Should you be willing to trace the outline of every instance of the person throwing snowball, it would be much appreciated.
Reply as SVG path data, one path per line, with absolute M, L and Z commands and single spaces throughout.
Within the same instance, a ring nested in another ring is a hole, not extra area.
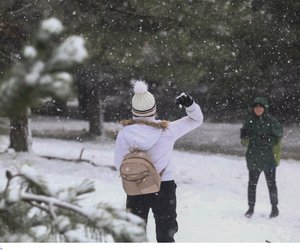
M 151 193 L 145 193 L 134 195 L 127 194 L 126 209 L 144 220 L 147 226 L 148 215 L 151 208 L 155 219 L 156 231 L 156 238 L 157 242 L 175 242 L 174 236 L 178 229 L 176 206 L 176 184 L 174 180 L 174 172 L 175 166 L 171 161 L 173 148 L 176 140 L 202 124 L 203 120 L 203 115 L 199 106 L 188 93 L 183 93 L 175 99 L 177 104 L 184 107 L 186 112 L 187 116 L 177 120 L 169 122 L 156 119 L 156 112 L 157 108 L 154 96 L 148 90 L 148 85 L 143 81 L 138 80 L 134 82 L 134 94 L 132 98 L 132 118 L 121 122 L 123 126 L 117 136 L 115 147 L 115 166 L 121 172 L 125 157 L 134 149 L 146 153 L 151 163 L 159 174 L 161 181 L 160 186 L 158 191 Z M 135 179 L 127 180 L 129 184 L 134 185 Z M 142 183 L 146 180 L 146 177 L 139 182 Z

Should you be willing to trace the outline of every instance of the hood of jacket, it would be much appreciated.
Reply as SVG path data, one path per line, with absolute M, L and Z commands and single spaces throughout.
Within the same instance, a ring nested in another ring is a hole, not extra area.
M 125 126 L 122 130 L 125 138 L 128 143 L 131 147 L 136 147 L 144 151 L 148 150 L 157 142 L 161 135 L 163 130 L 162 129 L 147 125 L 143 124 L 131 124 L 133 125 Z
M 252 107 L 253 108 L 258 104 L 264 107 L 265 111 L 265 113 L 267 113 L 269 109 L 269 105 L 267 99 L 264 97 L 256 97 L 253 102 Z

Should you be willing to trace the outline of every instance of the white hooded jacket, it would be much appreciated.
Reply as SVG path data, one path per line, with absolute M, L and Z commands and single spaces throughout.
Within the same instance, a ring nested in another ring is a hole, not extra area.
M 123 127 L 118 134 L 115 146 L 115 165 L 119 171 L 120 170 L 120 166 L 124 157 L 132 147 L 136 147 L 146 152 L 159 173 L 164 169 L 165 170 L 162 176 L 162 181 L 167 181 L 175 179 L 173 174 L 175 166 L 171 161 L 172 153 L 174 145 L 177 139 L 194 129 L 202 124 L 203 120 L 203 115 L 199 105 L 194 102 L 191 106 L 186 109 L 187 116 L 169 123 L 167 129 L 160 129 L 150 126 L 142 124 L 135 124 Z M 143 118 L 142 119 L 155 122 L 160 122 L 160 120 L 155 120 L 154 116 L 151 117 Z M 142 118 L 134 118 L 138 120 Z

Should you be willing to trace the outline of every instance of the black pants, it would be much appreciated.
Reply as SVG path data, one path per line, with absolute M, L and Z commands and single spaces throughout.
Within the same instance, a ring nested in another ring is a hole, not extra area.
M 156 236 L 157 242 L 174 242 L 174 235 L 178 230 L 176 207 L 176 185 L 174 181 L 163 181 L 161 184 L 161 190 L 157 193 L 143 195 L 131 196 L 127 195 L 127 201 L 126 208 L 134 214 L 139 216 L 144 219 L 147 224 L 149 210 L 151 207 L 154 216 L 156 227 Z
M 270 200 L 270 201 L 273 206 L 277 206 L 278 204 L 278 193 L 276 183 L 276 168 L 268 170 L 264 170 L 264 172 L 269 192 Z M 256 189 L 259 177 L 262 171 L 260 170 L 250 170 L 249 173 L 248 194 L 248 202 L 249 206 L 253 206 L 255 205 L 256 197 Z

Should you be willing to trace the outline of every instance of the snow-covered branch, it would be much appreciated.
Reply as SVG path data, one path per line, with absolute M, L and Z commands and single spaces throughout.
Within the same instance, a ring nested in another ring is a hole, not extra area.
M 4 115 L 11 116 L 23 111 L 25 107 L 29 107 L 37 103 L 37 98 L 57 96 L 62 99 L 68 98 L 72 92 L 72 85 L 73 79 L 71 75 L 68 71 L 73 67 L 84 62 L 88 58 L 88 53 L 85 47 L 85 40 L 79 36 L 69 36 L 61 44 L 57 42 L 62 40 L 57 38 L 61 35 L 64 30 L 62 23 L 57 18 L 49 18 L 41 23 L 39 29 L 36 33 L 36 38 L 32 44 L 28 45 L 23 48 L 19 62 L 12 67 L 9 77 L 0 84 L 0 115 Z
M 30 202 L 35 201 L 40 203 L 44 203 L 48 204 L 50 212 L 52 210 L 53 212 L 53 206 L 56 206 L 65 209 L 70 210 L 80 215 L 89 219 L 89 215 L 82 210 L 78 207 L 69 203 L 61 201 L 61 200 L 51 197 L 40 195 L 31 194 L 24 192 L 22 192 L 20 198 L 24 201 L 28 201 Z
M 140 218 L 119 208 L 115 208 L 107 204 L 100 204 L 87 208 L 81 207 L 77 202 L 80 195 L 89 193 L 94 191 L 94 186 L 91 181 L 85 180 L 80 184 L 74 187 L 64 188 L 54 192 L 47 182 L 43 180 L 39 174 L 34 169 L 26 165 L 17 170 L 14 174 L 9 171 L 6 172 L 7 182 L 7 187 L 0 195 L 0 212 L 1 218 L 6 218 L 0 221 L 0 238 L 6 241 L 18 241 L 19 238 L 23 241 L 44 241 L 48 242 L 54 239 L 60 239 L 67 242 L 80 241 L 101 241 L 105 240 L 121 242 L 142 242 L 147 241 L 144 221 Z M 85 235 L 88 230 L 95 233 Z
M 85 42 L 83 38 L 79 36 L 70 36 L 56 49 L 55 50 L 52 58 L 50 59 L 48 67 L 49 67 L 49 70 L 53 70 L 72 67 L 72 65 L 81 63 L 87 58 L 88 54 L 86 49 L 85 48 L 84 44 Z
M 64 157 L 49 156 L 42 155 L 40 156 L 49 160 L 58 160 L 70 162 L 75 162 L 79 163 L 81 162 L 85 162 L 92 165 L 92 166 L 97 167 L 103 167 L 111 169 L 112 171 L 116 171 L 116 170 L 115 166 L 111 165 L 100 165 L 96 163 L 91 160 L 82 158 L 77 159 L 63 158 Z

